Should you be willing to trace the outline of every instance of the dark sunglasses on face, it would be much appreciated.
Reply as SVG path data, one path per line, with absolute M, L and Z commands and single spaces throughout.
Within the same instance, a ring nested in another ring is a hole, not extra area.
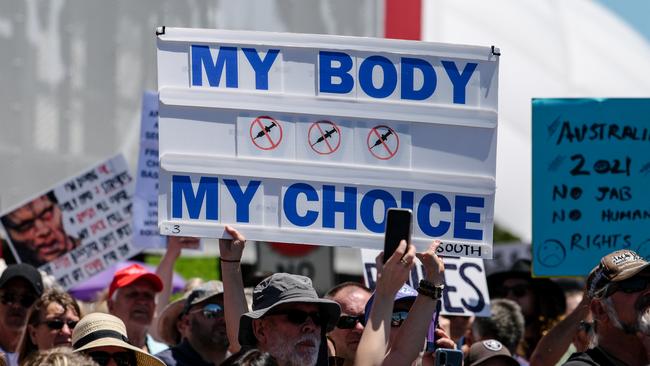
M 0 294 L 0 302 L 5 305 L 20 304 L 23 308 L 28 308 L 36 301 L 36 297 L 28 294 L 20 296 L 13 293 L 7 292 L 3 292 L 5 293 Z
M 324 326 L 325 321 L 319 312 L 308 312 L 297 310 L 288 309 L 286 310 L 277 311 L 268 315 L 285 315 L 289 322 L 295 325 L 300 325 L 304 324 L 307 320 L 307 318 L 311 318 L 314 323 L 319 326 Z
M 137 362 L 134 353 L 129 351 L 112 353 L 107 352 L 103 351 L 94 351 L 87 354 L 96 362 L 101 366 L 107 366 L 112 358 L 118 366 L 135 366 Z
M 201 310 L 202 313 L 205 318 L 210 319 L 220 318 L 224 316 L 224 311 L 222 307 L 220 305 L 216 304 L 206 304 Z
M 618 282 L 613 282 L 608 286 L 605 297 L 610 296 L 615 292 L 620 291 L 629 294 L 640 292 L 646 289 L 648 284 L 650 281 L 650 277 L 634 277 Z
M 353 316 L 349 316 L 343 315 L 339 317 L 338 321 L 336 326 L 341 329 L 351 329 L 355 327 L 357 323 L 357 322 L 363 324 L 361 325 L 365 325 L 365 316 L 366 315 L 362 314 L 361 315 Z
M 391 322 L 391 326 L 394 327 L 398 327 L 402 325 L 402 324 L 406 319 L 408 315 L 408 311 L 398 311 L 392 313 Z
M 508 296 L 511 292 L 516 298 L 520 298 L 525 296 L 528 292 L 531 287 L 527 284 L 520 284 L 509 287 L 507 286 L 501 286 L 494 290 L 494 298 L 504 298 Z
M 68 327 L 71 331 L 77 325 L 78 321 L 69 320 L 65 321 L 64 321 L 60 319 L 53 319 L 51 320 L 47 320 L 40 323 L 41 324 L 46 324 L 49 329 L 54 330 L 59 330 L 63 328 L 63 326 L 67 324 Z

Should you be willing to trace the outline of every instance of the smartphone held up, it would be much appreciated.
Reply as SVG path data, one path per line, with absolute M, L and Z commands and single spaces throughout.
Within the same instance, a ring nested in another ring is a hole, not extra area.
M 412 228 L 412 211 L 408 209 L 391 208 L 387 210 L 386 216 L 386 220 L 384 250 L 384 254 L 383 259 L 384 263 L 393 255 L 401 240 L 406 240 L 406 242 L 410 244 Z

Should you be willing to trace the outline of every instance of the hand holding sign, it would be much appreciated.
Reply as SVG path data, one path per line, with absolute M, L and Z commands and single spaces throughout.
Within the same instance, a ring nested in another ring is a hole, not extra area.
M 444 275 L 444 264 L 441 258 L 436 255 L 438 247 L 443 243 L 438 240 L 434 240 L 427 250 L 421 253 L 416 254 L 417 258 L 421 261 L 424 267 L 425 271 L 425 279 L 430 282 L 434 283 L 437 286 L 445 284 Z
M 219 241 L 220 255 L 222 262 L 239 262 L 241 259 L 245 245 L 246 240 L 243 234 L 242 234 L 231 226 L 226 225 L 225 228 L 226 232 L 233 238 L 231 239 L 220 239 Z
M 200 239 L 195 237 L 183 237 L 169 236 L 167 243 L 167 252 L 177 257 L 178 257 L 183 249 L 198 249 L 200 245 Z

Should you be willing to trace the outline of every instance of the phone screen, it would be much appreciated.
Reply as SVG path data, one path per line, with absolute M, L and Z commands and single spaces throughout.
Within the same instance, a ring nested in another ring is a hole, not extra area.
M 412 211 L 409 209 L 400 209 L 392 208 L 387 210 L 386 219 L 385 239 L 384 246 L 384 254 L 383 259 L 384 263 L 393 255 L 401 240 L 406 240 L 409 244 L 411 236 Z

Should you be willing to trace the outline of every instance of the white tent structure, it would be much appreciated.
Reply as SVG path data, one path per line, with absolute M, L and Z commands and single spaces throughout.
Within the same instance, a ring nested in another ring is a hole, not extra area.
M 510 0 L 423 0 L 422 40 L 437 42 L 484 45 L 495 45 L 501 49 L 499 84 L 499 127 L 497 159 L 497 190 L 495 208 L 495 221 L 524 240 L 530 242 L 532 221 L 531 174 L 531 98 L 546 97 L 650 97 L 650 43 L 608 10 L 593 2 L 585 0 L 562 1 Z

